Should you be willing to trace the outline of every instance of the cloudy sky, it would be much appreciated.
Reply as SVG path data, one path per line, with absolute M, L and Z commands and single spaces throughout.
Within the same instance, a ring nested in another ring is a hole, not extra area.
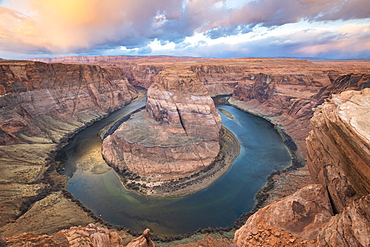
M 212 57 L 312 57 L 335 58 L 370 58 L 370 11 L 369 0 L 0 0 L 0 58 L 11 58 L 47 57 L 77 55 L 166 55 Z

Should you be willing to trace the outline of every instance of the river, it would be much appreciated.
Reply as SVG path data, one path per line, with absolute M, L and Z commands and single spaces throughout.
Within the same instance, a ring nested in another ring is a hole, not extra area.
M 275 171 L 280 170 L 290 165 L 291 159 L 289 152 L 271 123 L 259 117 L 247 113 L 227 105 L 218 105 L 217 109 L 222 109 L 233 115 L 234 119 L 227 117 L 220 112 L 224 126 L 234 133 L 240 143 L 240 154 L 235 160 L 230 170 L 208 188 L 190 195 L 170 198 L 163 198 L 148 196 L 124 189 L 115 171 L 106 164 L 100 153 L 101 143 L 98 133 L 102 128 L 145 105 L 145 100 L 134 102 L 115 112 L 106 118 L 92 125 L 79 133 L 70 140 L 69 144 L 59 152 L 58 158 L 62 163 L 62 173 L 69 178 L 67 189 L 88 208 L 108 223 L 122 226 L 140 232 L 149 227 L 155 234 L 164 236 L 178 234 L 187 234 L 202 228 L 230 227 L 238 217 L 242 214 L 251 210 L 254 204 L 254 197 L 258 190 L 262 188 L 268 175 Z

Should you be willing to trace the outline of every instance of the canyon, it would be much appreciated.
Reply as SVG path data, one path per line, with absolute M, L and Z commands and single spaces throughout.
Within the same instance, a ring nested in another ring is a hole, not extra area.
M 149 88 L 147 93 L 146 110 L 134 115 L 120 126 L 113 134 L 105 138 L 102 147 L 102 154 L 109 164 L 120 171 L 126 168 L 132 172 L 146 178 L 148 182 L 153 181 L 167 181 L 191 176 L 210 166 L 217 156 L 220 150 L 220 143 L 221 119 L 211 98 L 201 82 L 196 78 L 196 74 L 189 71 L 174 71 L 167 69 L 159 73 L 156 80 Z
M 36 234 L 56 234 L 59 230 L 93 223 L 100 227 L 103 223 L 85 209 L 64 190 L 65 178 L 57 173 L 54 158 L 55 152 L 77 131 L 137 98 L 137 91 L 132 85 L 150 88 L 166 72 L 188 74 L 202 84 L 210 95 L 228 95 L 230 104 L 265 118 L 274 124 L 289 148 L 293 158 L 292 167 L 271 175 L 266 185 L 256 197 L 259 202 L 252 215 L 246 213 L 233 240 L 237 246 L 255 246 L 259 244 L 283 246 L 336 246 L 340 243 L 346 246 L 368 246 L 369 232 L 369 161 L 368 114 L 369 63 L 365 61 L 308 61 L 289 59 L 216 59 L 161 57 L 75 57 L 44 60 L 51 63 L 1 60 L 0 64 L 1 120 L 0 137 L 1 200 L 0 231 L 5 242 L 10 243 L 24 232 L 32 232 L 31 238 L 37 239 Z M 162 118 L 157 103 L 152 104 L 148 92 L 149 112 L 158 119 Z M 232 244 L 230 238 L 219 241 L 213 241 L 214 235 L 205 235 L 203 241 L 217 243 L 222 247 Z M 125 244 L 134 239 L 118 231 Z M 151 244 L 146 233 L 141 238 Z M 277 214 L 283 210 L 284 216 Z M 175 125 L 180 128 L 179 120 Z

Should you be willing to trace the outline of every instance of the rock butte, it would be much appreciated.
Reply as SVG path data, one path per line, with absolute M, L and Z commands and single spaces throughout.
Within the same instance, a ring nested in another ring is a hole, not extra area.
M 216 59 L 161 57 L 73 57 L 50 59 L 46 62 L 64 62 L 80 64 L 45 63 L 26 61 L 0 61 L 0 102 L 1 106 L 0 147 L 0 232 L 5 237 L 0 237 L 0 243 L 14 241 L 43 243 L 43 238 L 56 234 L 59 230 L 99 221 L 90 213 L 86 213 L 76 201 L 62 189 L 66 180 L 56 173 L 53 162 L 54 152 L 75 132 L 125 104 L 137 96 L 132 84 L 148 88 L 154 83 L 161 71 L 172 70 L 193 71 L 211 95 L 232 94 L 229 102 L 238 107 L 264 117 L 282 129 L 282 135 L 298 160 L 303 160 L 307 149 L 307 166 L 276 173 L 271 178 L 264 195 L 266 208 L 259 211 L 247 221 L 243 220 L 241 228 L 236 235 L 233 244 L 241 246 L 255 246 L 259 244 L 266 246 L 369 246 L 369 222 L 370 214 L 368 154 L 368 118 L 364 118 L 368 91 L 339 93 L 350 90 L 359 90 L 370 87 L 369 62 L 365 60 L 331 61 L 302 61 L 291 59 Z M 186 246 L 230 246 L 230 239 L 207 234 Z M 126 232 L 119 231 L 119 237 L 129 243 Z M 327 206 L 326 192 L 330 196 L 332 211 Z M 282 208 L 286 217 L 292 221 L 287 223 L 280 215 Z M 83 235 L 89 238 L 90 233 L 106 231 L 97 229 Z M 146 233 L 139 240 L 148 240 Z M 308 185 L 314 182 L 324 185 Z M 293 224 L 298 224 L 297 228 L 292 229 Z M 330 100 L 332 93 L 337 95 Z M 330 99 L 321 107 L 317 107 L 326 101 Z M 311 129 L 310 137 L 305 141 Z M 250 229 L 249 233 L 243 229 Z
M 102 153 L 106 161 L 118 171 L 122 171 L 126 168 L 132 172 L 146 178 L 150 181 L 164 181 L 188 177 L 208 167 L 214 161 L 220 150 L 220 141 L 221 119 L 208 92 L 197 78 L 195 73 L 188 70 L 183 71 L 166 69 L 159 73 L 156 80 L 149 88 L 147 94 L 146 110 L 132 116 L 128 121 L 124 123 L 111 135 L 104 140 L 102 147 Z

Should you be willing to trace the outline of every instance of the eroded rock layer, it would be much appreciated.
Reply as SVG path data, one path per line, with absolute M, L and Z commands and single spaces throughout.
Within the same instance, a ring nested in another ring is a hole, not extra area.
M 110 165 L 121 171 L 127 168 L 132 172 L 148 178 L 153 181 L 170 180 L 189 176 L 198 172 L 210 165 L 218 154 L 220 149 L 219 143 L 220 139 L 221 119 L 207 91 L 192 71 L 165 70 L 158 75 L 155 83 L 149 88 L 147 97 L 146 112 L 137 113 L 128 121 L 122 124 L 115 133 L 105 139 L 102 148 L 104 157 Z
M 338 95 L 333 95 L 332 99 L 327 99 L 324 104 L 316 108 L 314 116 L 311 121 L 312 126 L 312 130 L 307 140 L 307 165 L 314 180 L 323 184 L 327 187 L 335 207 L 336 211 L 341 212 L 346 205 L 348 205 L 355 196 L 363 196 L 370 193 L 370 126 L 369 122 L 370 116 L 370 89 L 365 89 L 361 91 L 348 91 Z
M 0 232 L 5 235 L 21 233 L 26 230 L 32 232 L 40 230 L 40 233 L 49 233 L 59 229 L 77 224 L 84 224 L 95 221 L 72 200 L 59 192 L 56 197 L 51 193 L 64 187 L 65 178 L 57 174 L 51 158 L 62 142 L 82 128 L 130 102 L 137 94 L 136 90 L 128 83 L 121 70 L 117 68 L 105 68 L 95 65 L 47 64 L 39 62 L 15 61 L 1 61 L 0 66 L 0 192 Z M 44 216 L 45 211 L 50 214 Z
M 238 105 L 244 109 L 268 119 L 273 123 L 283 128 L 288 134 L 294 138 L 303 156 L 306 148 L 305 139 L 311 129 L 309 122 L 313 114 L 313 108 L 323 103 L 326 98 L 335 93 L 340 93 L 347 90 L 360 90 L 364 88 L 370 87 L 369 74 L 356 74 L 338 75 L 315 71 L 308 71 L 301 74 L 296 73 L 292 74 L 267 74 L 263 73 L 255 74 L 249 74 L 248 77 L 237 85 L 232 96 L 243 104 L 233 101 L 232 103 Z

